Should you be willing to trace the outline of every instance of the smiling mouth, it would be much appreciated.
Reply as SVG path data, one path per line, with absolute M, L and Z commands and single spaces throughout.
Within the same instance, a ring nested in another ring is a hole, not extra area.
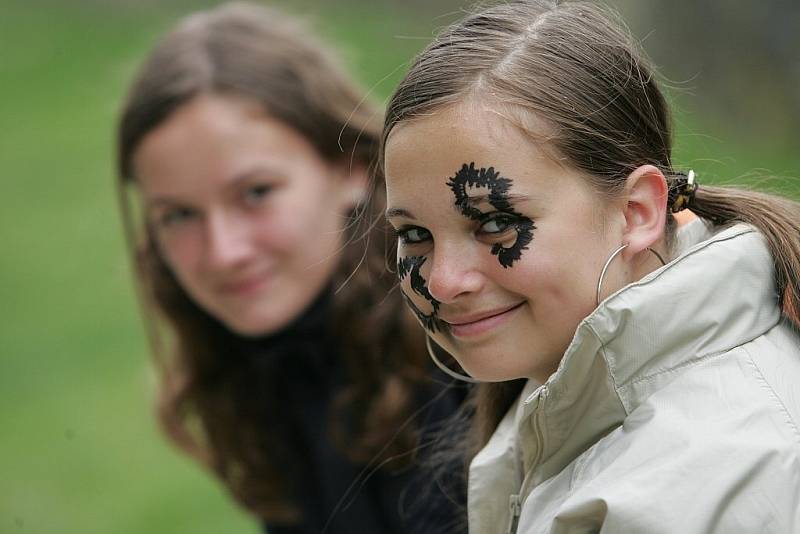
M 512 318 L 517 310 L 525 303 L 521 302 L 510 307 L 462 318 L 452 322 L 447 321 L 450 331 L 454 336 L 463 338 L 477 336 L 488 332 L 502 325 Z
M 255 293 L 265 285 L 269 280 L 269 276 L 265 274 L 265 275 L 258 276 L 240 280 L 232 281 L 221 286 L 222 292 L 229 295 L 238 296 L 246 296 Z

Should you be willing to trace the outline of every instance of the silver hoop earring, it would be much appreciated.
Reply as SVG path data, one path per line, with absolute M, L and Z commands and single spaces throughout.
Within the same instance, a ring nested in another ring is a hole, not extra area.
M 470 383 L 481 383 L 481 381 L 464 374 L 454 371 L 446 366 L 436 357 L 431 345 L 431 338 L 426 334 L 426 345 L 430 357 L 439 369 L 449 376 L 458 380 Z
M 603 281 L 609 266 L 616 256 L 620 254 L 623 250 L 630 245 L 626 243 L 617 248 L 609 257 L 602 268 L 598 281 L 596 293 L 596 305 L 600 305 L 600 299 Z M 647 246 L 647 250 L 656 256 L 662 265 L 666 265 L 666 262 L 659 252 Z

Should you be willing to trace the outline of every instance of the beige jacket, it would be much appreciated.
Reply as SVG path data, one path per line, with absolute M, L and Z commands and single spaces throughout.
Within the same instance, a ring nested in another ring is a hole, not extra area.
M 783 318 L 777 304 L 772 261 L 762 236 L 743 224 L 713 235 L 700 219 L 680 230 L 677 259 L 608 298 L 580 324 L 558 370 L 540 387 L 530 382 L 484 449 L 472 461 L 469 477 L 469 521 L 472 534 L 518 533 L 799 533 L 800 523 L 800 333 Z

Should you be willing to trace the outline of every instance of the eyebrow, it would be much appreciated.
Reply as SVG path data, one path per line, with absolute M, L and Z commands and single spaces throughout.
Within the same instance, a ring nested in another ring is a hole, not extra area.
M 385 213 L 385 218 L 388 220 L 397 217 L 402 217 L 412 219 L 417 219 L 409 210 L 402 208 L 388 208 Z M 470 195 L 467 201 L 472 206 L 477 206 L 484 203 L 490 204 L 490 194 Z M 531 199 L 530 195 L 512 194 L 507 194 L 503 199 L 511 205 L 526 201 Z M 453 207 L 458 211 L 458 207 L 454 202 Z
M 268 165 L 259 164 L 245 170 L 236 174 L 226 183 L 221 186 L 222 192 L 228 192 L 236 190 L 243 184 L 260 176 L 269 176 L 279 180 L 285 176 L 279 169 L 271 167 Z M 180 196 L 176 197 L 169 195 L 155 196 L 144 201 L 148 208 L 183 206 L 187 204 L 186 200 Z
M 273 179 L 280 179 L 285 178 L 286 174 L 282 169 L 261 163 L 246 169 L 234 175 L 227 183 L 223 185 L 223 190 L 234 190 L 241 186 L 241 184 L 262 176 L 267 176 Z
M 477 206 L 483 203 L 491 203 L 491 194 L 479 194 L 468 196 L 467 201 L 470 206 Z M 527 195 L 515 194 L 504 194 L 502 199 L 512 205 L 521 202 L 527 201 L 531 199 L 531 197 Z
M 179 206 L 184 206 L 188 203 L 179 199 L 166 196 L 167 197 L 155 197 L 151 199 L 145 199 L 144 204 L 145 210 L 148 212 L 158 209 L 164 209 Z
M 387 220 L 392 218 L 399 217 L 403 217 L 411 219 L 417 218 L 409 211 L 403 208 L 388 208 L 385 213 L 385 217 Z

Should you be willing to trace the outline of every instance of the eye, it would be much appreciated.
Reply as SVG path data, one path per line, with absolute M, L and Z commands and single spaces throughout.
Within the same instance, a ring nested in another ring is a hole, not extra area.
M 401 243 L 408 245 L 421 243 L 427 241 L 431 238 L 430 232 L 424 228 L 411 226 L 413 227 L 405 227 L 401 228 L 396 231 L 397 236 Z
M 253 205 L 257 205 L 272 191 L 273 187 L 267 184 L 256 184 L 246 188 L 244 192 L 244 198 L 247 203 Z
M 156 222 L 159 227 L 164 228 L 171 228 L 185 223 L 189 221 L 197 215 L 196 211 L 190 208 L 177 207 L 166 210 L 158 217 Z
M 505 232 L 513 225 L 516 220 L 516 218 L 507 214 L 496 214 L 491 216 L 480 225 L 480 232 L 486 234 L 501 234 Z

